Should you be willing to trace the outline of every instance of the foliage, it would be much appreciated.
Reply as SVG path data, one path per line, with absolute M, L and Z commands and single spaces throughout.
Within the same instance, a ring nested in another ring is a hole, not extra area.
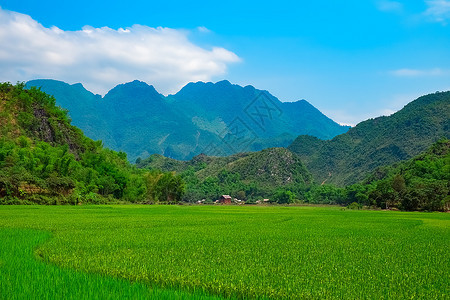
M 405 210 L 449 210 L 450 200 L 450 140 L 443 139 L 434 144 L 432 147 L 422 154 L 410 160 L 400 163 L 395 166 L 383 168 L 374 173 L 365 183 L 373 187 L 369 193 L 367 193 L 369 203 L 384 208 L 396 207 Z
M 363 182 L 342 188 L 329 185 L 313 186 L 306 194 L 306 202 L 313 203 L 353 205 L 354 202 L 360 206 L 371 206 L 386 209 L 395 208 L 405 210 L 415 210 L 444 211 L 449 210 L 450 200 L 449 194 L 450 190 L 450 141 L 444 139 L 437 142 L 426 151 L 412 159 L 390 166 L 383 167 L 376 170 Z
M 272 199 L 273 199 L 273 202 L 275 202 L 279 204 L 289 204 L 294 203 L 295 199 L 295 197 L 294 193 L 288 190 L 278 190 L 274 195 Z
M 325 184 L 319 186 L 315 185 L 309 187 L 305 194 L 304 202 L 319 204 L 331 204 L 352 205 L 356 203 L 359 207 L 368 206 L 386 209 L 395 208 L 405 210 L 415 210 L 444 211 L 449 210 L 450 200 L 450 155 L 449 151 L 450 141 L 444 139 L 437 142 L 426 151 L 412 159 L 393 165 L 380 168 L 376 170 L 363 182 L 347 186 L 343 188 Z
M 150 202 L 155 203 L 166 203 L 171 204 L 180 202 L 185 192 L 185 184 L 181 176 L 177 175 L 173 172 L 169 172 L 163 173 L 157 170 L 149 172 L 145 174 L 145 180 L 148 192 L 148 198 Z
M 202 155 L 196 157 L 189 161 L 179 161 L 159 156 L 153 156 L 140 162 L 139 167 L 171 169 L 179 172 L 186 182 L 186 194 L 183 200 L 193 202 L 203 199 L 212 201 L 218 199 L 220 195 L 225 194 L 251 203 L 264 198 L 270 198 L 271 202 L 290 203 L 297 201 L 314 204 L 328 204 L 349 205 L 356 202 L 359 207 L 397 208 L 404 210 L 448 210 L 449 200 L 448 194 L 450 178 L 450 164 L 448 156 L 448 140 L 440 140 L 427 151 L 413 159 L 402 163 L 377 169 L 366 181 L 342 187 L 324 183 L 320 185 L 312 183 L 311 176 L 297 156 L 288 150 L 276 148 L 254 153 L 246 153 L 225 157 L 209 157 Z M 292 193 L 292 198 L 286 195 Z
M 356 202 L 353 202 L 347 206 L 347 208 L 352 209 L 361 209 L 362 207 L 362 205 L 361 204 Z

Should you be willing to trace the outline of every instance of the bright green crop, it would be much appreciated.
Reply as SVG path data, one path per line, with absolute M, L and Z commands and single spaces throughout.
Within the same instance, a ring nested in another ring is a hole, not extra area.
M 333 298 L 360 299 L 407 298 L 442 299 L 450 297 L 450 273 L 449 247 L 450 243 L 450 215 L 442 213 L 413 213 L 382 211 L 359 211 L 343 210 L 333 207 L 143 206 L 131 206 L 29 207 L 0 207 L 0 253 L 1 299 L 6 291 L 31 295 L 36 288 L 44 298 L 66 298 L 82 289 L 91 298 L 101 298 L 112 291 L 118 295 L 123 292 L 123 298 L 158 298 L 157 292 L 167 298 L 204 297 L 208 294 L 241 298 Z M 72 282 L 78 282 L 74 287 L 57 290 L 42 268 L 49 268 L 62 286 L 71 286 Z M 22 264 L 18 257 L 30 257 L 21 268 L 13 268 L 10 260 L 17 259 Z M 34 271 L 39 277 L 22 275 Z M 32 248 L 38 244 L 38 248 L 33 253 Z M 28 228 L 21 230 L 7 228 Z

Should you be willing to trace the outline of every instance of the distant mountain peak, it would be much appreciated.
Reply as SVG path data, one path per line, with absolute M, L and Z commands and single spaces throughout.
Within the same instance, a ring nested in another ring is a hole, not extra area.
M 257 89 L 253 86 L 251 85 L 246 85 L 244 88 L 244 90 L 253 90 L 253 91 Z
M 157 92 L 153 85 L 150 85 L 145 82 L 137 80 L 134 81 L 122 84 L 116 86 L 106 94 L 104 98 L 115 97 L 124 94 L 128 96 L 143 98 L 143 97 L 148 98 L 153 98 L 155 97 L 160 98 L 164 96 Z
M 246 86 L 245 88 L 241 86 L 236 84 L 232 84 L 230 81 L 226 80 L 222 80 L 214 83 L 212 82 L 205 82 L 201 81 L 195 82 L 191 82 L 187 84 L 177 93 L 174 95 L 181 95 L 181 94 L 197 92 L 198 90 L 209 89 L 213 90 L 220 89 L 236 88 L 243 89 L 256 89 L 252 86 Z
M 232 84 L 227 80 L 224 80 L 220 81 L 216 82 L 216 84 L 214 85 L 221 86 L 231 86 Z
M 143 81 L 135 80 L 132 81 L 127 83 L 117 85 L 116 87 L 136 88 L 151 89 L 155 91 L 157 91 L 156 90 L 153 85 L 150 85 Z
M 82 83 L 76 83 L 71 85 L 74 87 L 81 88 L 85 89 Z

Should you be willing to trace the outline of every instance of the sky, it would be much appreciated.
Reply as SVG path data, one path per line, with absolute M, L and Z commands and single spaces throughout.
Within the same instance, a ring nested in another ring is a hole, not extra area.
M 161 94 L 174 94 L 188 82 L 228 80 L 239 85 L 252 85 L 258 89 L 267 90 L 282 101 L 306 100 L 338 123 L 352 125 L 369 118 L 391 114 L 419 96 L 433 92 L 450 90 L 450 0 L 422 0 L 394 1 L 386 0 L 248 1 L 98 1 L 0 0 L 0 81 L 14 82 L 42 78 L 58 79 L 72 84 L 80 82 L 89 90 L 103 95 L 116 85 L 138 79 L 153 85 Z

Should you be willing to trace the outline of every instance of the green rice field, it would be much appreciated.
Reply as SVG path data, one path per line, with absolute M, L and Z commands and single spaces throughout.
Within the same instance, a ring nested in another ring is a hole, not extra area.
M 431 213 L 355 210 L 343 210 L 337 207 L 230 206 L 141 206 L 136 205 L 88 206 L 0 206 L 0 299 L 219 299 L 223 298 L 292 299 L 403 299 L 407 298 L 430 299 L 450 299 L 450 213 Z

